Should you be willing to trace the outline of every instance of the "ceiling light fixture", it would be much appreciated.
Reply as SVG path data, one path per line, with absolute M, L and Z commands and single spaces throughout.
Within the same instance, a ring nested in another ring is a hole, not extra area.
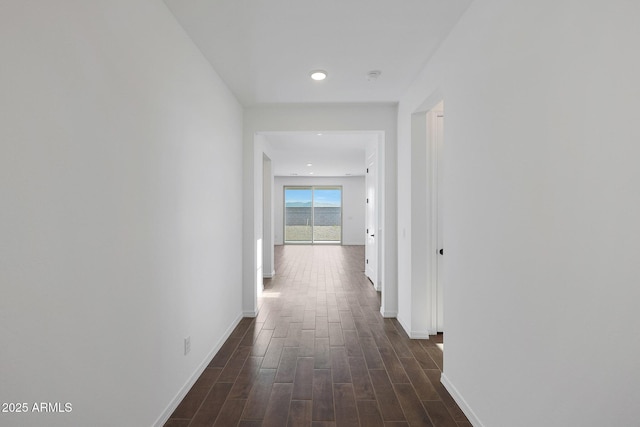
M 313 175 L 315 173 L 313 172 L 309 172 L 309 175 Z
M 311 165 L 312 167 L 312 163 L 307 163 L 306 166 L 310 167 Z
M 310 76 L 313 80 L 320 81 L 326 79 L 326 78 L 328 74 L 326 71 L 322 70 L 313 70 L 315 71 L 311 71 Z

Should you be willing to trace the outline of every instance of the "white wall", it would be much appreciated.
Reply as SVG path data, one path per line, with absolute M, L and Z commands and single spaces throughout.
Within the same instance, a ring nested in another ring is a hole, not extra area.
M 246 108 L 244 116 L 244 214 L 243 221 L 244 227 L 243 308 L 245 315 L 256 311 L 257 307 L 255 298 L 256 274 L 256 247 L 262 236 L 262 194 L 260 180 L 262 176 L 262 151 L 264 143 L 259 132 L 316 131 L 384 131 L 384 142 L 380 147 L 384 153 L 379 153 L 378 158 L 385 158 L 380 167 L 384 170 L 385 181 L 380 185 L 385 202 L 379 225 L 383 244 L 385 262 L 381 276 L 382 286 L 382 310 L 384 315 L 393 317 L 397 313 L 396 270 L 396 187 L 396 159 L 397 109 L 395 105 L 381 104 L 342 104 L 302 105 L 261 106 Z
M 182 30 L 161 1 L 143 0 L 30 2 L 14 0 L 0 2 L 0 291 L 0 402 L 70 402 L 73 412 L 64 414 L 0 414 L 0 424 L 28 426 L 149 426 L 167 414 L 180 391 L 208 358 L 241 314 L 241 228 L 242 108 Z M 183 356 L 183 337 L 191 336 L 191 353 Z
M 399 278 L 400 315 L 411 318 L 409 303 L 422 278 L 412 276 L 404 259 L 411 259 L 411 216 L 425 213 L 409 208 L 413 186 L 422 184 L 411 180 L 411 114 L 424 109 L 441 93 L 445 103 L 445 325 L 444 381 L 472 417 L 475 426 L 626 426 L 638 424 L 635 403 L 640 401 L 640 318 L 636 309 L 640 294 L 640 221 L 639 183 L 640 129 L 637 125 L 640 58 L 637 54 L 640 4 L 629 1 L 545 1 L 524 3 L 501 0 L 475 1 L 399 104 L 398 128 Z
M 365 202 L 366 198 L 365 179 L 362 175 L 351 177 L 275 177 L 274 213 L 275 245 L 283 245 L 283 229 L 284 225 L 283 210 L 284 202 L 283 198 L 284 186 L 307 186 L 320 185 L 342 186 L 343 210 L 342 214 L 343 220 L 342 245 L 365 245 L 365 222 L 366 206 Z
M 274 246 L 274 204 L 273 199 L 274 185 L 274 181 L 272 161 L 265 153 L 263 156 L 263 243 L 263 277 L 272 277 L 275 272 L 275 262 L 273 244 Z

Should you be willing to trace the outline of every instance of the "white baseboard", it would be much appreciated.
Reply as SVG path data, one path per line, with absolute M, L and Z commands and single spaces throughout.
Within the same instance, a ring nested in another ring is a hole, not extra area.
M 404 330 L 411 339 L 429 339 L 429 332 L 427 331 L 411 331 L 407 324 L 402 317 L 398 316 L 397 319 L 400 324 L 403 328 Z
M 397 316 L 397 312 L 395 311 L 385 311 L 381 310 L 380 312 L 384 318 L 396 318 Z
M 274 277 L 275 275 L 275 270 L 273 271 L 269 274 L 263 275 L 263 278 L 268 279 L 270 279 Z
M 213 348 L 196 369 L 184 385 L 179 391 L 153 425 L 157 427 L 163 426 L 184 398 L 188 392 L 202 374 L 208 365 L 239 323 L 244 316 L 243 315 L 239 315 L 226 330 L 221 338 L 216 343 Z
M 442 373 L 440 382 L 447 390 L 463 412 L 466 416 L 471 424 L 475 427 L 484 427 L 484 425 L 479 419 L 456 388 L 448 379 L 444 373 Z
M 398 315 L 397 319 L 403 328 L 404 330 L 411 339 L 429 339 L 430 332 L 428 330 L 426 331 L 412 331 L 408 326 L 404 319 L 399 316 Z
M 258 315 L 258 311 L 244 311 L 242 314 L 243 317 L 247 317 L 254 318 Z
M 365 274 L 367 278 L 371 284 L 374 289 L 378 292 L 380 292 L 382 291 L 382 287 L 381 283 L 374 283 L 374 281 L 367 275 L 366 275 L 366 271 Z
M 404 330 L 409 336 L 410 333 L 410 329 L 408 328 L 406 323 L 402 317 L 398 315 L 397 317 L 396 317 L 398 321 Z
M 429 335 L 430 335 L 428 331 L 412 331 L 409 333 L 409 337 L 412 339 L 429 339 Z

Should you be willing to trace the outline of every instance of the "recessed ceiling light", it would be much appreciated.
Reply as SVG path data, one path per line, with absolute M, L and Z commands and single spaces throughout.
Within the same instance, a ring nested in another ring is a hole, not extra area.
M 324 134 L 321 133 L 317 133 L 317 136 L 321 136 Z
M 311 167 L 312 165 L 312 163 L 307 163 L 306 166 Z
M 320 81 L 326 79 L 326 78 L 328 74 L 326 71 L 322 70 L 313 70 L 315 71 L 311 71 L 310 75 L 313 80 Z
M 309 172 L 309 175 L 313 175 L 314 173 L 313 172 Z

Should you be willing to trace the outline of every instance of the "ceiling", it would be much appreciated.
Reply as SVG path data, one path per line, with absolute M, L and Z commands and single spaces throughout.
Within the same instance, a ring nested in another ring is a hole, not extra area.
M 472 0 L 326 0 L 319 2 L 303 0 L 165 0 L 166 4 L 189 35 L 244 106 L 259 104 L 294 103 L 397 102 L 424 65 L 469 5 Z M 312 81 L 308 74 L 317 68 L 328 71 L 328 78 L 321 82 Z M 366 74 L 374 69 L 383 72 L 376 81 L 367 81 Z
M 321 2 L 300 0 L 164 0 L 178 21 L 239 100 L 245 107 L 262 104 L 295 103 L 362 103 L 373 102 L 396 103 L 473 0 L 325 0 Z M 275 176 L 326 176 L 365 175 L 365 146 L 377 139 L 377 134 L 326 132 L 321 136 L 309 133 L 273 133 L 264 135 L 273 148 L 273 165 Z M 310 79 L 310 72 L 317 69 L 327 70 L 328 78 L 320 83 Z M 367 72 L 381 70 L 379 78 L 373 81 L 367 80 Z
M 262 134 L 271 148 L 270 152 L 274 176 L 291 176 L 310 177 L 329 176 L 333 177 L 354 176 L 361 176 L 365 175 L 366 149 L 368 145 L 375 146 L 379 136 L 377 132 L 271 132 Z M 307 166 L 310 162 L 313 166 Z

